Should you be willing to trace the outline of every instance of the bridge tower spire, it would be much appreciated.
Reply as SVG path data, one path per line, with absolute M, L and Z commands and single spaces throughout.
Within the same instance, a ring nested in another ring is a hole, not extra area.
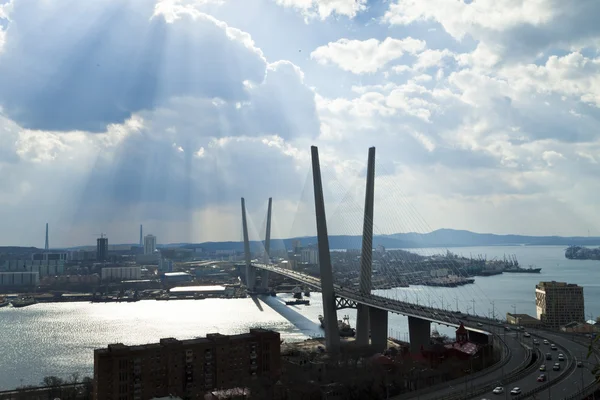
M 272 202 L 272 198 L 269 198 L 268 203 L 268 208 L 266 226 L 265 240 L 264 249 L 264 264 L 270 264 L 270 250 L 271 228 L 271 224 Z M 263 270 L 261 276 L 261 289 L 268 289 L 269 277 L 269 273 L 267 270 Z
M 317 146 L 311 146 L 312 165 L 317 228 L 318 250 L 322 292 L 324 316 L 324 326 L 327 351 L 333 354 L 338 354 L 340 350 L 340 341 L 336 309 L 333 282 L 333 278 L 327 229 L 323 191 L 318 150 Z
M 249 291 L 253 291 L 255 287 L 255 273 L 254 269 L 251 265 L 251 258 L 250 247 L 247 222 L 245 203 L 245 199 L 241 197 L 242 219 L 243 230 L 244 248 L 245 261 L 246 271 L 246 285 Z
M 372 284 L 372 260 L 373 238 L 374 195 L 375 167 L 375 147 L 370 147 L 368 154 L 367 174 L 365 202 L 363 228 L 359 290 L 362 296 L 371 294 Z M 362 304 L 357 304 L 357 311 L 356 340 L 358 346 L 369 346 L 369 306 Z

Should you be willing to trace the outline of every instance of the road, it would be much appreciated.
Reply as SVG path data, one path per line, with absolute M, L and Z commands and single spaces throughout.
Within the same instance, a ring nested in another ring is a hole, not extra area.
M 524 348 L 521 344 L 516 335 L 505 335 L 503 329 L 497 326 L 491 326 L 487 325 L 486 329 L 501 336 L 507 345 L 511 350 L 511 358 L 503 367 L 493 372 L 473 379 L 463 378 L 457 379 L 443 384 L 444 388 L 428 394 L 421 394 L 417 392 L 410 393 L 406 393 L 398 397 L 403 399 L 416 398 L 420 400 L 436 400 L 463 390 L 467 393 L 484 385 L 493 384 L 494 381 L 499 381 L 505 375 L 519 367 L 526 357 L 526 353 Z M 466 394 L 465 398 L 469 397 Z

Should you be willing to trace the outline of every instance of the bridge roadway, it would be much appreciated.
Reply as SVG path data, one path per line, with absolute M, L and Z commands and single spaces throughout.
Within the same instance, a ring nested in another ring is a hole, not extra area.
M 334 290 L 336 297 L 347 300 L 351 302 L 363 304 L 390 312 L 403 315 L 417 318 L 445 325 L 459 327 L 462 316 L 453 312 L 410 303 L 392 299 L 372 294 L 361 294 L 351 289 L 334 284 Z M 255 267 L 277 273 L 295 280 L 314 289 L 321 290 L 321 283 L 319 278 L 278 267 L 264 264 L 258 264 L 252 263 Z M 482 333 L 488 333 L 478 327 L 469 326 L 470 330 Z
M 534 348 L 533 338 L 520 338 L 521 334 L 511 331 L 506 335 L 502 324 L 485 317 L 473 316 L 466 317 L 452 312 L 404 302 L 376 295 L 362 295 L 353 290 L 334 284 L 334 290 L 337 297 L 395 313 L 415 317 L 450 326 L 458 326 L 462 320 L 471 330 L 481 332 L 491 332 L 502 336 L 504 341 L 511 350 L 511 358 L 504 367 L 496 370 L 467 382 L 467 394 L 469 387 L 476 388 L 491 383 L 495 380 L 500 383 L 504 375 L 518 368 L 526 356 L 525 350 L 520 343 L 521 339 L 526 339 L 528 347 Z M 538 330 L 531 330 L 531 332 L 541 340 L 546 339 L 554 343 L 559 347 L 559 351 L 551 351 L 549 345 L 540 344 L 540 349 L 543 357 L 547 351 L 553 353 L 553 360 L 537 360 L 539 365 L 546 364 L 547 370 L 546 375 L 550 381 L 560 380 L 548 389 L 536 394 L 538 398 L 561 399 L 575 394 L 592 383 L 594 378 L 591 372 L 593 365 L 585 360 L 587 353 L 586 347 L 569 339 L 568 335 Z M 256 267 L 267 270 L 288 277 L 317 290 L 321 290 L 321 282 L 318 278 L 279 267 L 262 264 L 252 264 Z M 541 373 L 537 367 L 528 375 L 506 386 L 505 391 L 506 398 L 511 397 L 509 393 L 512 388 L 517 387 L 521 388 L 523 394 L 543 385 L 536 379 Z M 450 385 L 430 395 L 421 395 L 420 399 L 436 399 L 461 389 L 461 383 L 456 386 Z M 561 351 L 565 356 L 565 361 L 561 362 L 561 371 L 553 371 L 552 367 Z M 572 363 L 583 359 L 584 367 L 569 371 L 568 366 Z M 476 396 L 471 398 L 478 399 L 492 396 L 498 398 L 491 393 Z M 480 328 L 479 324 L 485 325 Z

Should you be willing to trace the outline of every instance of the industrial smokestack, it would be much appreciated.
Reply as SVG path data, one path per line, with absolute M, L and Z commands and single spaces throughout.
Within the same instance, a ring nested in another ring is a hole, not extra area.
M 45 250 L 49 250 L 49 238 L 48 223 L 46 223 L 45 241 Z

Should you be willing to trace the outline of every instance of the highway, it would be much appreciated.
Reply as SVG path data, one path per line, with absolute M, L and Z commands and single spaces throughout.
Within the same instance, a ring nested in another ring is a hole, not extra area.
M 449 326 L 458 326 L 462 320 L 470 330 L 484 333 L 489 332 L 502 336 L 511 351 L 511 358 L 503 368 L 497 369 L 491 368 L 490 373 L 470 380 L 467 378 L 447 383 L 444 388 L 428 394 L 415 392 L 415 397 L 426 400 L 440 399 L 465 388 L 465 398 L 479 399 L 486 398 L 502 398 L 490 392 L 469 397 L 468 393 L 488 384 L 496 386 L 495 382 L 500 382 L 504 376 L 517 369 L 526 357 L 526 350 L 520 345 L 521 333 L 512 332 L 505 333 L 503 326 L 491 319 L 477 316 L 465 316 L 451 311 L 432 308 L 413 304 L 372 294 L 362 294 L 352 289 L 334 285 L 335 296 L 402 315 L 414 317 Z M 591 373 L 592 365 L 584 360 L 584 367 L 569 369 L 570 366 L 587 355 L 587 347 L 573 341 L 566 334 L 537 330 L 529 331 L 540 340 L 542 359 L 537 361 L 538 366 L 522 378 L 505 386 L 504 398 L 516 398 L 520 399 L 531 398 L 527 393 L 545 384 L 536 380 L 541 373 L 538 368 L 543 362 L 547 368 L 545 373 L 551 384 L 548 389 L 536 393 L 536 398 L 563 399 L 575 394 L 595 381 Z M 320 279 L 290 270 L 263 264 L 253 264 L 254 266 L 280 274 L 296 280 L 314 289 L 321 289 Z M 561 362 L 561 371 L 553 371 L 552 367 L 557 360 L 558 353 L 563 353 L 566 360 Z M 560 347 L 557 351 L 550 351 L 550 346 L 542 344 L 544 338 Z M 520 387 L 524 396 L 511 396 L 509 392 L 514 387 Z M 528 347 L 534 348 L 532 338 L 523 338 Z M 548 352 L 552 352 L 553 360 L 545 361 L 544 356 Z M 405 393 L 402 398 L 410 398 Z M 481 323 L 483 327 L 476 324 Z

